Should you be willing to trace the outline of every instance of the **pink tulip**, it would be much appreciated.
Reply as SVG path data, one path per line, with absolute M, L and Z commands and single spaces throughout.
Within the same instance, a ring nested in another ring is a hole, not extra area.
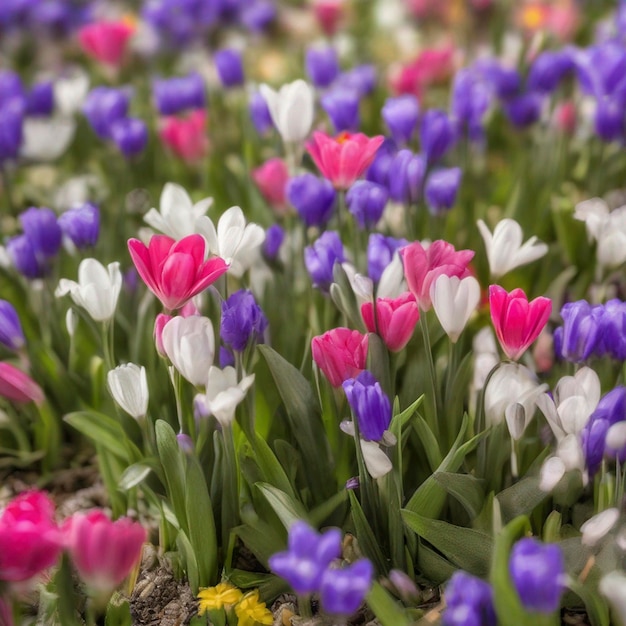
M 44 393 L 37 383 L 24 372 L 9 363 L 3 362 L 0 365 L 0 396 L 15 402 L 22 402 L 26 403 L 32 401 L 40 405 L 44 400 Z
M 367 302 L 361 305 L 361 313 L 365 324 L 369 332 L 376 333 L 380 335 L 388 349 L 393 352 L 398 352 L 402 350 L 411 338 L 415 327 L 419 319 L 419 310 L 413 294 L 407 292 L 396 299 L 386 298 L 379 298 L 376 302 L 376 319 L 374 315 L 374 307 L 372 302 Z
M 529 302 L 523 290 L 518 288 L 509 293 L 499 285 L 491 285 L 489 289 L 489 296 L 492 321 L 500 344 L 506 355 L 512 360 L 517 360 L 537 338 L 547 323 L 552 309 L 552 303 L 549 298 L 539 297 Z
M 392 75 L 390 79 L 390 85 L 393 92 L 398 95 L 403 94 L 413 94 L 421 97 L 426 89 L 431 85 L 447 81 L 454 71 L 455 47 L 449 44 L 434 48 L 425 49 L 412 61 L 399 67 Z
M 368 336 L 347 328 L 336 328 L 312 339 L 312 355 L 316 364 L 322 371 L 333 387 L 340 387 L 345 380 L 356 377 L 366 366 L 368 343 Z
M 205 260 L 205 240 L 201 235 L 193 234 L 178 241 L 164 235 L 154 235 L 147 246 L 137 239 L 131 239 L 127 242 L 131 257 L 140 276 L 149 288 L 169 311 L 179 309 L 191 298 L 206 288 L 227 271 L 228 266 L 222 258 L 216 257 Z
M 142 548 L 146 538 L 146 530 L 139 524 L 127 518 L 121 518 L 113 522 L 100 510 L 95 510 L 88 513 L 77 513 L 67 520 L 63 527 L 66 546 L 73 562 L 81 578 L 91 589 L 104 593 L 111 593 L 128 575 L 141 556 Z
M 9 503 L 0 518 L 0 581 L 15 582 L 27 582 L 56 563 L 62 548 L 62 535 L 54 520 L 54 504 L 44 492 L 34 490 L 20 494 Z
M 173 316 L 161 313 L 156 316 L 154 327 L 154 336 L 155 344 L 158 354 L 163 357 L 167 359 L 167 355 L 164 348 L 162 336 L 164 327 L 173 317 Z
M 320 26 L 325 34 L 330 37 L 337 31 L 338 25 L 342 18 L 344 13 L 344 0 L 314 0 L 313 5 L 313 12 Z
M 134 27 L 123 21 L 113 22 L 103 21 L 90 24 L 82 28 L 78 34 L 80 45 L 87 54 L 101 63 L 115 68 L 120 66 L 130 38 L 134 32 Z
M 185 117 L 177 117 L 173 116 L 164 118 L 159 134 L 162 141 L 174 154 L 190 163 L 198 161 L 208 153 L 209 143 L 206 134 L 206 112 L 198 108 Z
M 271 158 L 262 165 L 252 171 L 252 178 L 257 185 L 261 193 L 270 206 L 280 213 L 284 213 L 287 206 L 285 188 L 289 178 L 289 173 L 285 162 L 279 158 Z
M 385 139 L 381 136 L 369 137 L 361 133 L 353 134 L 345 132 L 334 138 L 320 132 L 314 132 L 312 141 L 308 142 L 306 147 L 316 165 L 324 177 L 331 181 L 335 188 L 343 190 L 347 189 L 362 175 L 372 162 L 378 149 Z
M 405 276 L 410 290 L 414 295 L 420 308 L 425 311 L 429 310 L 432 304 L 430 294 L 431 286 L 440 275 L 444 274 L 451 277 L 456 276 L 462 279 L 473 274 L 467 266 L 475 254 L 473 250 L 464 250 L 456 251 L 453 245 L 443 240 L 436 240 L 427 249 L 419 242 L 415 242 L 401 249 L 400 253 L 404 267 Z

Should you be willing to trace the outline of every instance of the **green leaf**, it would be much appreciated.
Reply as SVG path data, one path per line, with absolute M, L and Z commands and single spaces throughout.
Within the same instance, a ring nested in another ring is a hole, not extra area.
M 458 568 L 445 558 L 420 541 L 420 544 L 417 553 L 417 564 L 420 570 L 427 579 L 435 584 L 441 584 L 448 580 Z
M 548 497 L 547 493 L 539 489 L 539 477 L 534 476 L 524 478 L 515 484 L 499 493 L 496 497 L 499 501 L 503 517 L 503 521 L 506 523 L 521 515 L 530 515 L 536 506 Z
M 270 447 L 265 440 L 255 434 L 254 439 L 251 443 L 254 455 L 254 459 L 265 479 L 265 481 L 295 498 L 295 491 L 284 470 Z
M 356 536 L 361 550 L 373 563 L 379 574 L 385 574 L 389 572 L 389 567 L 376 539 L 374 534 L 357 498 L 353 491 L 349 489 L 349 494 L 352 518 L 354 524 Z
M 436 518 L 440 513 L 445 503 L 446 493 L 445 489 L 435 480 L 434 475 L 430 475 L 415 492 L 407 504 L 406 509 L 410 511 L 427 517 Z M 463 462 L 467 454 L 474 450 L 482 438 L 486 436 L 488 431 L 478 434 L 468 441 L 462 444 L 468 424 L 468 418 L 465 414 L 458 436 L 452 447 L 439 466 L 437 472 L 456 472 Z
M 120 593 L 115 592 L 108 604 L 105 617 L 105 626 L 132 626 L 132 620 L 130 611 L 130 607 L 128 599 L 123 597 Z
M 197 595 L 200 585 L 200 579 L 196 555 L 193 547 L 185 532 L 181 530 L 176 537 L 177 548 L 184 558 L 185 570 L 189 584 L 194 595 Z
M 374 582 L 372 587 L 366 598 L 367 603 L 382 626 L 410 626 L 411 622 L 406 612 L 378 582 Z
M 323 432 L 320 407 L 316 396 L 306 378 L 292 365 L 268 345 L 259 345 L 258 349 L 266 361 L 285 407 L 290 429 L 302 453 L 303 464 L 307 469 L 306 475 L 312 493 L 321 501 L 332 493 L 336 483 L 332 471 L 332 460 L 327 440 L 319 434 Z M 274 484 L 287 492 L 281 485 Z
M 256 483 L 255 487 L 260 491 L 272 508 L 282 523 L 286 530 L 296 521 L 300 519 L 308 520 L 308 515 L 302 504 L 292 498 L 284 492 L 266 483 Z
M 188 534 L 190 543 L 195 553 L 198 568 L 199 586 L 208 586 L 217 583 L 217 561 L 218 549 L 216 531 L 213 511 L 207 484 L 197 458 L 193 457 L 187 457 L 187 479 L 185 487 L 185 503 L 188 526 Z
M 469 474 L 459 474 L 447 472 L 436 472 L 433 476 L 439 484 L 464 507 L 471 519 L 473 519 L 479 515 L 484 505 L 485 495 L 483 485 L 484 481 L 480 480 Z
M 186 469 L 175 433 L 171 426 L 163 420 L 156 420 L 155 430 L 158 454 L 162 465 L 166 483 L 168 499 L 182 529 L 187 532 L 189 528 L 187 518 L 185 498 Z
M 287 593 L 290 589 L 288 584 L 281 578 L 271 574 L 252 572 L 236 569 L 232 569 L 225 578 L 239 589 L 259 589 L 260 596 L 263 600 L 268 601 L 272 600 L 282 593 Z
M 348 494 L 345 488 L 309 512 L 308 517 L 314 526 L 318 527 L 330 525 L 343 526 L 343 519 L 347 512 L 347 508 L 346 504 L 348 499 Z M 331 516 L 336 513 L 340 516 L 340 520 L 334 523 L 330 521 Z
M 129 466 L 123 473 L 119 483 L 119 488 L 124 491 L 127 491 L 137 486 L 142 483 L 144 479 L 148 476 L 153 469 L 151 466 L 143 462 L 139 462 Z
M 277 533 L 273 527 L 260 519 L 256 518 L 254 524 L 246 523 L 234 529 L 234 531 L 246 546 L 265 567 L 268 567 L 268 560 L 271 555 L 277 552 L 284 550 L 286 546 L 286 538 L 282 535 Z
M 468 528 L 456 526 L 443 521 L 428 518 L 404 509 L 402 513 L 405 523 L 411 530 L 434 546 L 452 562 L 459 567 L 478 576 L 485 576 L 489 572 L 493 543 L 491 537 L 483 532 Z
M 129 459 L 129 451 L 128 444 L 133 445 L 128 439 L 122 427 L 114 418 L 99 412 L 91 410 L 73 412 L 66 415 L 62 419 L 83 434 L 99 444 L 109 451 L 128 463 L 132 462 L 135 459 Z M 141 458 L 141 453 L 137 450 L 137 458 Z
M 589 618 L 591 622 L 592 626 L 610 626 L 609 611 L 606 602 L 599 592 L 598 587 L 599 577 L 597 572 L 598 568 L 594 568 L 596 572 L 592 571 L 594 575 L 588 576 L 583 585 L 579 580 L 569 577 L 567 585 L 584 603 Z

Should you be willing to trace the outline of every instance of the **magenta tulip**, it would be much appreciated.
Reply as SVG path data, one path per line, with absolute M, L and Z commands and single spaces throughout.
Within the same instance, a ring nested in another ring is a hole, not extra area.
M 227 271 L 228 266 L 222 258 L 216 257 L 205 260 L 205 240 L 201 235 L 193 234 L 178 241 L 163 235 L 154 235 L 147 246 L 137 239 L 128 240 L 129 252 L 139 274 L 149 288 L 169 311 L 179 309 L 194 296 L 205 289 Z
M 414 295 L 408 292 L 395 299 L 387 298 L 379 298 L 376 302 L 376 316 L 374 316 L 374 306 L 372 302 L 366 302 L 361 307 L 361 314 L 368 331 L 379 334 L 390 351 L 395 352 L 401 351 L 411 338 L 415 327 L 419 319 L 419 310 Z
M 491 285 L 489 289 L 489 297 L 492 320 L 498 340 L 505 354 L 512 360 L 517 360 L 537 338 L 547 323 L 552 309 L 552 303 L 550 299 L 545 297 L 538 297 L 530 302 L 523 290 L 518 288 L 509 293 L 499 285 Z
M 345 380 L 356 377 L 366 366 L 368 343 L 368 336 L 347 328 L 336 328 L 312 339 L 312 353 L 313 359 L 333 387 L 340 387 Z

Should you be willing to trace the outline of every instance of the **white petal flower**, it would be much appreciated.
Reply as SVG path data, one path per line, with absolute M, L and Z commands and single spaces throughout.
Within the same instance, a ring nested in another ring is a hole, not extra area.
M 623 449 L 626 445 L 626 421 L 621 421 L 612 425 L 608 430 L 606 436 L 606 445 L 607 453 L 612 451 L 616 453 Z
M 522 365 L 515 363 L 504 363 L 494 372 L 486 387 L 484 401 L 487 426 L 498 424 L 502 422 L 509 406 L 520 402 L 524 405 L 536 390 L 542 392 L 545 387 L 541 387 L 532 372 Z M 514 415 L 510 413 L 510 420 L 513 421 Z M 533 399 L 532 403 L 533 409 L 535 400 Z
M 215 351 L 215 337 L 212 323 L 209 318 L 198 316 L 183 317 L 179 316 L 169 321 L 163 329 L 162 335 L 163 349 L 174 366 L 183 377 L 195 386 L 200 386 L 206 383 L 208 372 L 213 362 Z
M 604 576 L 601 580 L 599 586 L 600 593 L 607 598 L 613 611 L 613 617 L 619 626 L 626 626 L 626 574 L 621 571 L 616 570 Z
M 592 517 L 583 524 L 580 529 L 582 534 L 582 545 L 594 546 L 603 538 L 608 534 L 618 521 L 620 514 L 619 509 L 615 508 L 611 508 L 605 510 L 598 514 Z
M 593 198 L 577 204 L 574 213 L 574 218 L 580 221 L 584 221 L 589 239 L 597 240 L 604 225 L 608 220 L 610 211 L 608 206 L 605 201 L 600 198 Z
M 200 217 L 204 216 L 213 203 L 213 198 L 208 197 L 194 204 L 187 192 L 182 186 L 169 182 L 164 187 L 160 198 L 159 211 L 152 207 L 144 217 L 144 221 L 153 228 L 177 240 L 181 239 L 196 232 L 196 223 Z
M 209 370 L 206 394 L 197 396 L 195 401 L 202 405 L 206 413 L 213 415 L 224 428 L 230 426 L 234 420 L 236 408 L 243 399 L 256 378 L 254 374 L 245 377 L 238 383 L 236 369 L 229 366 L 223 369 L 213 366 Z
M 55 105 L 58 112 L 66 116 L 70 116 L 79 111 L 81 108 L 89 90 L 90 81 L 89 74 L 82 69 L 74 68 L 70 73 L 61 77 L 55 81 L 53 86 Z
M 20 149 L 20 154 L 23 158 L 38 161 L 50 161 L 55 160 L 63 154 L 73 139 L 77 123 L 71 118 L 55 116 L 50 118 L 28 117 L 24 119 L 23 127 L 23 139 Z
M 390 298 L 394 299 L 408 291 L 404 274 L 404 267 L 402 261 L 398 252 L 396 251 L 393 256 L 391 261 L 387 267 L 383 270 L 377 289 L 376 298 Z
M 98 261 L 92 258 L 87 258 L 80 262 L 78 273 L 78 282 L 66 279 L 61 279 L 55 293 L 58 298 L 69 293 L 75 304 L 84 308 L 94 321 L 106 321 L 111 319 L 114 315 L 122 283 L 122 277 L 119 262 L 110 263 L 106 268 Z
M 366 468 L 372 478 L 379 478 L 387 474 L 393 467 L 390 459 L 377 442 L 372 441 L 368 441 L 361 439 L 360 443 Z
M 278 92 L 263 83 L 260 87 L 260 91 L 266 102 L 273 121 L 284 142 L 289 143 L 301 142 L 307 137 L 313 123 L 314 107 L 314 90 L 304 81 L 299 79 L 291 83 L 283 85 Z
M 128 363 L 120 366 L 108 372 L 107 377 L 108 388 L 115 402 L 125 411 L 136 419 L 144 418 L 147 412 L 149 397 L 149 393 L 145 368 L 132 363 Z
M 543 491 L 547 493 L 551 492 L 565 475 L 566 470 L 565 465 L 559 457 L 554 456 L 548 458 L 541 467 L 540 476 L 539 488 Z
M 246 224 L 242 208 L 235 206 L 228 209 L 220 218 L 216 229 L 210 217 L 204 216 L 197 220 L 196 231 L 205 237 L 209 252 L 223 258 L 225 262 L 229 264 L 229 274 L 240 278 L 256 259 L 265 238 L 265 232 L 262 227 L 254 223 Z
M 444 330 L 454 344 L 464 329 L 471 315 L 476 308 L 480 300 L 480 286 L 477 280 L 471 276 L 461 279 L 455 275 L 451 277 L 444 274 L 437 278 L 431 287 L 431 298 L 435 312 Z
M 522 245 L 523 234 L 521 226 L 513 219 L 506 218 L 499 222 L 491 233 L 483 220 L 478 220 L 477 224 L 485 244 L 490 268 L 491 276 L 496 279 L 517 267 L 527 264 L 544 256 L 548 250 L 548 246 L 544 243 L 540 243 L 535 235 Z
M 600 381 L 595 371 L 588 367 L 583 367 L 573 376 L 567 376 L 560 379 L 552 396 L 543 393 L 537 400 L 537 405 L 545 416 L 557 439 L 560 440 L 568 434 L 577 434 L 584 428 L 600 399 L 601 392 Z

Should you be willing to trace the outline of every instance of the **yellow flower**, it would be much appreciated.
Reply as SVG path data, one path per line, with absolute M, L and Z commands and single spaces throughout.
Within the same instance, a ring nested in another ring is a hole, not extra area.
M 270 610 L 267 609 L 265 603 L 259 601 L 259 590 L 254 591 L 246 594 L 235 607 L 235 611 L 238 619 L 238 626 L 255 626 L 258 624 L 269 626 L 273 623 L 273 616 Z
M 242 592 L 232 584 L 227 582 L 223 582 L 213 587 L 203 589 L 198 593 L 199 607 L 199 614 L 203 614 L 208 610 L 212 610 L 221 609 L 225 606 L 236 604 L 243 596 Z

